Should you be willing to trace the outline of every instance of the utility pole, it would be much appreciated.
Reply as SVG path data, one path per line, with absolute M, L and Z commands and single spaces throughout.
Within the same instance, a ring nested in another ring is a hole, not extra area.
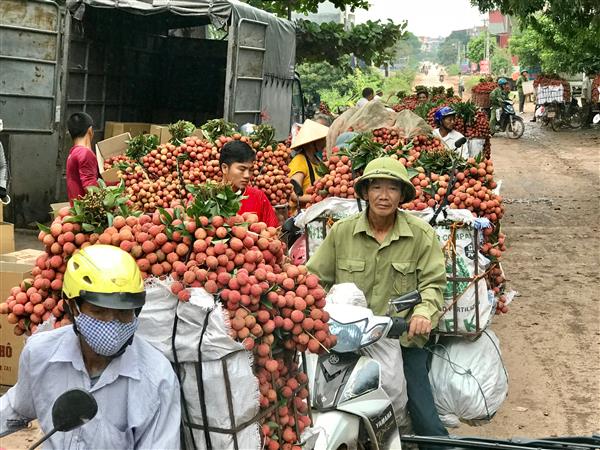
M 490 75 L 492 72 L 491 68 L 490 53 L 489 30 L 488 24 L 488 20 L 484 18 L 485 36 L 485 59 L 488 63 L 488 68 Z

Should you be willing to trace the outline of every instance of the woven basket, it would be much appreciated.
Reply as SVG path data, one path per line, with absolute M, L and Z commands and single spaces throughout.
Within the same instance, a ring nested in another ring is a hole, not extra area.
M 481 108 L 489 108 L 490 106 L 490 93 L 480 93 L 472 92 L 472 96 L 471 99 L 473 103 L 477 106 Z

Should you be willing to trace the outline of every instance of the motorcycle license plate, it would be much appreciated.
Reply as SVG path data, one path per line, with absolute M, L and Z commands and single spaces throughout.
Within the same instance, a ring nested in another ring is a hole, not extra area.
M 547 114 L 549 118 L 552 118 L 556 116 L 556 113 L 554 112 L 548 112 L 548 114 Z

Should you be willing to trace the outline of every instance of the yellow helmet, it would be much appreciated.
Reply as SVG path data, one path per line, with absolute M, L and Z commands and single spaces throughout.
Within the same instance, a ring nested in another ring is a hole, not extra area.
M 145 294 L 143 281 L 140 271 L 136 262 L 130 254 L 117 247 L 109 245 L 92 245 L 78 251 L 68 261 L 63 281 L 63 291 L 66 297 L 70 299 L 80 297 L 84 300 L 97 306 L 116 309 L 132 309 L 141 308 L 145 302 Z

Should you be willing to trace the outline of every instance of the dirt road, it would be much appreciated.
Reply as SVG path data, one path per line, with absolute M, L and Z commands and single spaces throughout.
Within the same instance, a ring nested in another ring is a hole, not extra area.
M 499 337 L 510 380 L 509 397 L 491 423 L 481 428 L 460 427 L 459 434 L 494 436 L 539 436 L 589 434 L 600 429 L 600 300 L 598 296 L 600 281 L 600 188 L 600 130 L 554 132 L 540 129 L 540 125 L 526 122 L 527 131 L 523 138 L 515 141 L 502 137 L 492 138 L 492 152 L 497 178 L 503 180 L 502 193 L 507 203 L 507 213 L 503 221 L 503 229 L 508 236 L 509 246 L 503 265 L 513 288 L 519 292 L 508 315 L 496 319 L 492 327 Z
M 464 426 L 451 432 L 459 434 L 503 437 L 589 434 L 600 429 L 600 225 L 600 129 L 554 132 L 540 129 L 540 125 L 528 123 L 532 107 L 527 104 L 526 132 L 522 139 L 514 141 L 501 136 L 492 139 L 492 154 L 498 179 L 502 179 L 502 194 L 506 199 L 507 213 L 503 221 L 503 229 L 508 235 L 509 249 L 505 256 L 504 267 L 512 286 L 520 294 L 511 305 L 509 314 L 496 319 L 492 327 L 500 338 L 503 355 L 510 379 L 509 396 L 491 423 L 479 428 Z M 35 429 L 0 439 L 0 448 L 25 449 L 40 432 Z M 18 247 L 23 248 L 31 241 L 31 237 L 18 235 Z
M 509 249 L 505 256 L 503 265 L 512 287 L 519 292 L 508 315 L 496 318 L 492 328 L 499 337 L 509 377 L 510 390 L 508 398 L 491 423 L 479 428 L 464 426 L 454 431 L 458 434 L 505 437 L 589 434 L 600 431 L 600 262 L 600 130 L 566 130 L 556 133 L 528 120 L 532 117 L 533 105 L 529 103 L 525 108 L 526 133 L 520 140 L 510 140 L 502 135 L 492 138 L 492 157 L 496 170 L 496 178 L 503 181 L 501 192 L 505 199 L 507 212 L 502 224 L 504 232 L 508 235 Z M 414 84 L 439 85 L 436 74 L 430 71 L 429 76 L 418 74 Z M 457 90 L 458 77 L 449 77 L 444 84 Z

